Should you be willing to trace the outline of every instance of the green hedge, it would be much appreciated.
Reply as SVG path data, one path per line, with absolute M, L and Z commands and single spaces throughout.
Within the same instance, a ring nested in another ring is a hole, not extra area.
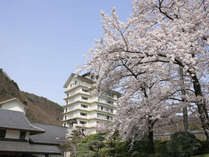
M 209 157 L 207 153 L 209 152 L 209 144 L 207 143 L 202 142 L 196 138 L 193 134 L 186 132 L 177 132 L 170 137 L 172 138 L 168 141 L 155 141 L 154 143 L 155 149 L 155 153 L 151 154 L 149 150 L 148 143 L 145 141 L 138 141 L 131 145 L 129 142 L 122 141 L 120 137 L 118 135 L 114 135 L 106 140 L 105 135 L 107 134 L 97 134 L 88 136 L 83 139 L 78 146 L 77 157 L 189 157 L 200 154 L 205 154 L 205 156 L 194 156 L 197 157 Z

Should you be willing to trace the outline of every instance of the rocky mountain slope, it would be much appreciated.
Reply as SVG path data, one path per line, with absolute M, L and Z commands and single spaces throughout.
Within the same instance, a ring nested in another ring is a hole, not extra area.
M 9 78 L 9 77 L 1 68 L 0 70 L 0 101 L 3 101 L 14 97 L 18 98 L 27 106 L 26 111 L 26 115 L 29 119 L 30 121 L 35 122 L 47 124 L 57 125 L 61 125 L 61 121 L 60 121 L 62 114 L 63 108 L 59 105 L 58 104 L 47 99 L 43 97 L 38 96 L 34 94 L 28 93 L 20 90 L 16 82 Z

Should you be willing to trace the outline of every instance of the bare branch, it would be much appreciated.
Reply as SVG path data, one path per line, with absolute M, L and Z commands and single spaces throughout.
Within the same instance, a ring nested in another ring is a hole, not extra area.
M 158 8 L 160 12 L 161 13 L 171 20 L 173 21 L 174 20 L 170 15 L 169 17 L 168 13 L 164 12 L 162 9 L 162 4 L 164 0 L 158 0 L 159 4 Z

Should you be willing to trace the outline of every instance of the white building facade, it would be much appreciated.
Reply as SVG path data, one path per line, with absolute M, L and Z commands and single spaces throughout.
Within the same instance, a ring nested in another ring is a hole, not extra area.
M 115 91 L 111 91 L 107 93 L 102 96 L 96 96 L 95 91 L 96 90 L 95 85 L 95 76 L 94 76 L 89 73 L 87 73 L 81 76 L 75 74 L 71 74 L 71 75 L 63 87 L 66 88 L 65 94 L 66 92 L 66 99 L 65 97 L 66 104 L 64 107 L 63 126 L 71 128 L 79 128 L 83 130 L 86 134 L 92 134 L 97 132 L 97 129 L 100 124 L 110 123 L 113 121 L 115 113 L 116 113 L 116 102 L 120 95 L 121 94 Z

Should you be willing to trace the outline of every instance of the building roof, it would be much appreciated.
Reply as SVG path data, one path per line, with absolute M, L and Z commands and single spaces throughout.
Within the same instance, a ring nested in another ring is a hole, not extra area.
M 28 143 L 30 142 L 25 142 L 9 141 L 0 141 L 0 152 L 13 152 L 18 153 L 16 152 L 33 153 L 45 153 L 56 154 L 60 154 L 62 153 L 61 149 L 58 146 L 54 145 L 47 145 L 33 144 Z
M 33 134 L 42 133 L 44 132 L 44 130 L 31 124 L 23 112 L 14 111 L 2 109 L 0 109 L 0 128 L 12 129 L 17 130 L 22 130 L 29 131 Z
M 30 136 L 30 138 L 31 142 L 35 143 L 50 144 L 63 144 L 65 141 L 65 136 L 67 133 L 67 128 L 58 126 L 50 125 L 41 124 L 37 123 L 32 124 L 36 126 L 37 126 L 45 130 L 45 133 L 34 135 Z
M 73 78 L 73 77 L 77 76 L 76 77 L 82 80 L 90 83 L 94 83 L 94 81 L 85 77 L 83 76 L 85 75 L 81 76 L 77 74 L 73 73 L 72 73 L 64 85 L 64 88 L 68 88 L 66 87 L 68 86 L 70 82 Z
M 86 73 L 80 76 L 80 75 L 73 73 L 72 73 L 64 85 L 64 88 L 68 88 L 67 87 L 73 78 L 73 77 L 77 76 L 76 77 L 86 82 L 88 82 L 92 84 L 96 82 L 92 80 L 86 77 L 86 76 L 90 75 L 89 71 L 88 73 Z M 120 94 L 119 92 L 112 90 L 107 91 L 109 92 L 116 95 L 121 96 L 121 92 Z

